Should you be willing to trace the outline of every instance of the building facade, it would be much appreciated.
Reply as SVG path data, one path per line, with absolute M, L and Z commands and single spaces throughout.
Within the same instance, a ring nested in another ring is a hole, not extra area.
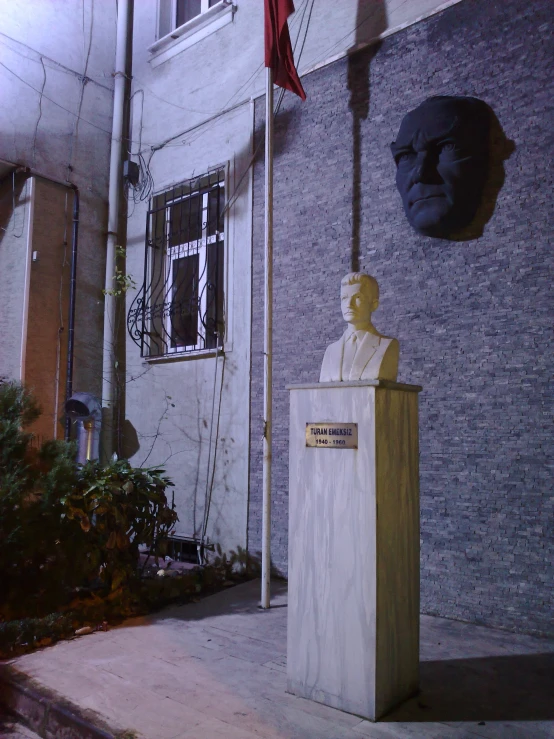
M 399 381 L 423 385 L 420 401 L 421 596 L 422 612 L 512 629 L 551 633 L 553 600 L 552 473 L 553 254 L 551 224 L 552 216 L 552 29 L 551 4 L 540 0 L 522 6 L 509 0 L 500 4 L 464 0 L 354 55 L 337 61 L 301 78 L 308 97 L 306 103 L 286 95 L 276 121 L 274 282 L 274 521 L 272 551 L 276 568 L 287 571 L 288 384 L 317 381 L 324 350 L 344 330 L 338 297 L 341 276 L 354 268 L 373 274 L 379 282 L 382 297 L 375 318 L 377 329 L 400 340 Z M 431 95 L 471 95 L 486 101 L 498 120 L 492 131 L 492 171 L 475 235 L 459 241 L 422 236 L 409 227 L 395 183 L 395 166 L 390 149 L 405 114 Z M 250 547 L 255 551 L 261 547 L 261 489 L 262 319 L 253 312 Z M 254 176 L 254 246 L 253 305 L 263 301 L 263 162 L 256 162 Z M 263 137 L 264 100 L 256 100 L 256 142 Z
M 524 8 L 514 0 L 492 5 L 484 0 L 385 2 L 298 1 L 289 28 L 308 101 L 277 93 L 275 169 L 273 566 L 286 576 L 288 515 L 288 384 L 316 381 L 324 349 L 343 330 L 337 293 L 342 275 L 355 268 L 374 274 L 382 287 L 377 327 L 401 341 L 400 380 L 423 385 L 420 419 L 422 602 L 424 612 L 542 634 L 551 631 L 552 557 L 551 421 L 552 311 L 552 253 L 548 228 L 551 95 L 551 24 L 547 0 L 534 0 Z M 257 0 L 188 3 L 164 1 L 134 7 L 131 158 L 140 166 L 139 181 L 130 189 L 126 270 L 137 285 L 127 292 L 126 396 L 125 443 L 133 464 L 163 465 L 174 481 L 180 535 L 257 555 L 261 547 L 263 350 L 263 4 Z M 435 94 L 474 95 L 489 104 L 496 117 L 493 176 L 488 186 L 480 233 L 460 242 L 419 236 L 408 226 L 394 182 L 394 164 L 389 147 L 406 112 Z
M 127 452 L 135 464 L 162 464 L 176 483 L 175 500 L 180 517 L 176 533 L 195 539 L 207 538 L 227 551 L 248 548 L 251 489 L 250 464 L 251 329 L 253 313 L 260 319 L 263 304 L 252 300 L 252 164 L 261 151 L 254 149 L 254 98 L 264 91 L 263 44 L 263 4 L 257 0 L 184 2 L 137 3 L 134 17 L 132 119 L 133 158 L 141 167 L 140 181 L 130 193 L 127 269 L 138 286 L 128 294 L 126 421 Z M 437 0 L 420 0 L 400 9 L 397 2 L 306 2 L 298 3 L 290 25 L 301 72 L 316 68 L 381 35 L 386 35 L 437 9 Z
M 3 5 L 0 38 L 0 84 L 4 98 L 0 113 L 0 289 L 2 300 L 0 319 L 4 345 L 0 355 L 0 375 L 23 381 L 32 388 L 43 409 L 43 415 L 33 427 L 38 442 L 52 438 L 64 438 L 63 418 L 67 371 L 70 289 L 75 191 L 79 193 L 78 253 L 77 257 L 73 388 L 101 395 L 102 356 L 101 352 L 109 157 L 112 119 L 116 5 L 87 0 L 83 3 L 47 1 L 32 4 L 17 1 Z

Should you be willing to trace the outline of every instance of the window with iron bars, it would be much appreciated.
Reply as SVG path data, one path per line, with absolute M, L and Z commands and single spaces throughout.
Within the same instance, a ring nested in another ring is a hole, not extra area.
M 224 328 L 223 320 L 224 298 L 224 168 L 219 168 L 201 177 L 192 179 L 154 197 L 148 212 L 143 286 L 133 301 L 128 314 L 128 329 L 131 337 L 141 349 L 141 356 L 152 357 L 214 349 L 222 344 Z

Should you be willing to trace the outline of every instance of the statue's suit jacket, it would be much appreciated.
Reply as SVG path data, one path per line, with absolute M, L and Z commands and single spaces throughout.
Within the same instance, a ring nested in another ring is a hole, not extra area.
M 396 339 L 380 336 L 378 346 L 374 345 L 375 335 L 365 331 L 365 336 L 359 341 L 350 372 L 347 377 L 343 377 L 343 359 L 345 342 L 352 332 L 348 329 L 338 341 L 328 346 L 324 355 L 319 382 L 345 381 L 356 381 L 370 379 L 384 379 L 396 381 L 398 367 L 399 349 L 399 344 Z

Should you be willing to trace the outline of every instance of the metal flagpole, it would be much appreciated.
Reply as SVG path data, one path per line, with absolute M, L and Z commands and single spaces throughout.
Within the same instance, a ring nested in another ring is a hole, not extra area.
M 272 451 L 272 318 L 273 286 L 272 282 L 273 240 L 273 70 L 267 66 L 266 73 L 265 149 L 265 245 L 264 290 L 264 429 L 263 438 L 263 495 L 262 518 L 263 527 L 262 534 L 262 570 L 261 607 L 265 609 L 270 608 L 271 531 L 271 473 Z

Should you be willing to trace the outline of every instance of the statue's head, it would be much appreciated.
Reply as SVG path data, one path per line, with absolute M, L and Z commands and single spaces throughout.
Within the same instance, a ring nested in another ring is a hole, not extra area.
M 484 102 L 472 97 L 450 96 L 436 96 L 426 100 L 403 118 L 396 141 L 390 147 L 397 165 L 396 184 L 401 196 L 407 219 L 414 229 L 425 235 L 445 237 L 469 225 L 475 215 L 480 202 L 488 171 L 490 110 Z
M 377 281 L 372 277 L 364 273 L 354 272 L 346 275 L 341 282 L 341 308 L 344 320 L 349 323 L 358 324 L 369 322 L 371 319 L 371 315 L 377 308 L 379 304 L 379 290 Z

